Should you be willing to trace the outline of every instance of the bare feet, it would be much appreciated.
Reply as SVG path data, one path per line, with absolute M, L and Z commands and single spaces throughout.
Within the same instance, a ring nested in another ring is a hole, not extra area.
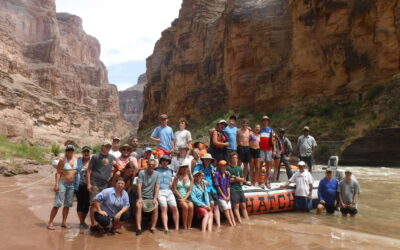
M 62 229 L 63 228 L 70 229 L 71 227 L 65 224 L 61 224 Z
M 47 225 L 47 229 L 50 230 L 55 230 L 55 228 L 53 224 L 51 223 Z

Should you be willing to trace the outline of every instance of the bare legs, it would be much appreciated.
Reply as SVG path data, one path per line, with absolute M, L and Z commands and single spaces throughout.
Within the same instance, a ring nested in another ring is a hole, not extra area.
M 250 162 L 250 173 L 251 183 L 254 187 L 258 181 L 257 180 L 260 176 L 260 159 L 258 158 L 252 158 Z
M 215 223 L 216 221 L 217 227 L 220 227 L 220 213 L 218 205 L 215 205 L 213 201 L 211 204 L 212 209 L 214 213 Z
M 247 162 L 248 163 L 243 163 L 244 169 L 243 174 L 244 172 L 244 178 L 247 183 L 247 178 L 249 174 L 249 176 L 250 181 L 252 181 L 251 170 L 250 168 L 250 175 L 249 172 L 249 163 Z
M 266 169 L 267 171 L 266 170 L 265 182 L 268 188 L 270 188 L 270 173 L 272 166 L 272 161 L 265 162 L 266 165 Z
M 279 159 L 275 159 L 273 160 L 274 168 L 274 182 L 277 182 L 278 180 L 278 172 L 280 169 L 279 170 L 280 165 L 279 167 L 280 163 L 280 157 Z
M 94 211 L 95 209 L 93 205 L 90 206 L 89 215 L 90 213 L 91 227 L 93 227 L 97 225 L 97 224 L 94 217 Z
M 179 206 L 181 207 L 182 211 L 182 220 L 184 229 L 186 230 L 191 228 L 191 226 L 193 218 L 193 209 L 194 211 L 193 203 L 188 201 L 179 202 Z
M 227 209 L 223 211 L 225 216 L 228 220 L 229 224 L 232 226 L 236 226 L 235 220 L 233 214 L 233 213 L 231 209 Z
M 136 220 L 137 230 L 141 230 L 142 214 L 142 204 L 137 204 L 136 207 Z M 153 230 L 155 229 L 158 217 L 158 206 L 156 206 L 152 212 L 151 221 L 151 230 Z
M 54 230 L 54 226 L 53 223 L 54 219 L 58 212 L 59 208 L 60 207 L 53 207 L 50 213 L 50 217 L 48 223 L 47 228 L 51 230 Z M 61 226 L 67 228 L 69 228 L 70 227 L 66 225 L 66 221 L 68 216 L 69 211 L 69 207 L 63 207 L 62 214 L 62 221 Z
M 206 232 L 207 229 L 210 233 L 212 231 L 213 221 L 213 214 L 210 210 L 210 212 L 207 212 L 205 216 L 203 217 L 202 224 L 202 231 L 205 232 Z
M 79 220 L 80 220 L 80 224 L 84 224 L 85 222 L 86 216 L 87 218 L 87 213 L 79 212 L 77 212 Z
M 239 222 L 237 223 L 241 223 L 241 217 L 239 209 L 239 207 L 241 211 L 243 216 L 245 220 L 249 219 L 246 207 L 246 203 L 235 203 L 237 204 L 233 204 L 233 211 L 235 215 L 236 219 Z

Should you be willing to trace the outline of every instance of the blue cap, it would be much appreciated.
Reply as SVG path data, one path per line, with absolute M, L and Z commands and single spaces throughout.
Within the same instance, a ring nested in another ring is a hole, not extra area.
M 146 147 L 145 149 L 146 153 L 147 151 L 151 151 L 154 150 L 150 147 Z

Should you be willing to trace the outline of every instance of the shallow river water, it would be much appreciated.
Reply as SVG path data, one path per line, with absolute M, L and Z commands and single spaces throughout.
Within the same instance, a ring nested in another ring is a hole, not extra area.
M 77 225 L 78 221 L 75 210 L 75 205 L 71 210 L 69 220 L 72 229 L 62 229 L 58 226 L 61 219 L 61 213 L 57 215 L 55 222 L 57 227 L 56 231 L 47 231 L 46 225 L 55 193 L 51 191 L 54 181 L 52 170 L 44 169 L 38 174 L 26 176 L 19 176 L 10 178 L 0 177 L 0 249 L 152 249 L 156 248 L 167 249 L 262 249 L 271 247 L 277 249 L 400 249 L 400 178 L 400 168 L 377 168 L 353 167 L 353 172 L 357 177 L 361 187 L 361 193 L 359 207 L 359 214 L 354 218 L 343 218 L 337 213 L 331 216 L 325 214 L 317 216 L 314 211 L 308 214 L 291 212 L 251 216 L 251 220 L 233 229 L 224 224 L 219 230 L 215 227 L 213 233 L 202 233 L 197 227 L 188 232 L 178 231 L 165 235 L 160 231 L 153 235 L 146 231 L 141 237 L 136 237 L 133 228 L 122 229 L 120 234 L 112 236 L 93 236 L 86 230 L 80 230 Z

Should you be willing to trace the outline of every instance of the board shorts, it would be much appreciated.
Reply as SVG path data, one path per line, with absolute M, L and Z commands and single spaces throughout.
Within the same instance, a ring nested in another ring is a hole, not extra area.
M 232 196 L 230 197 L 231 201 L 232 204 L 243 203 L 247 202 L 246 201 L 246 197 L 245 199 L 244 192 L 242 191 L 232 191 L 232 189 L 230 195 Z
M 171 152 L 164 149 L 160 147 L 158 147 L 157 150 L 157 154 L 160 158 L 165 155 L 167 155 L 171 157 Z
M 272 150 L 260 150 L 260 157 L 262 162 L 271 162 L 272 160 Z
M 237 151 L 237 152 L 239 156 L 240 161 L 244 163 L 249 163 L 251 158 L 250 149 L 248 146 L 238 146 Z
M 218 201 L 221 209 L 223 210 L 227 210 L 231 209 L 231 203 L 232 202 L 228 201 L 222 199 L 218 199 L 220 200 Z
M 75 181 L 70 182 L 64 181 L 62 178 L 59 182 L 59 190 L 56 192 L 53 206 L 56 207 L 61 207 L 62 205 L 65 207 L 72 207 L 75 190 Z
M 164 208 L 169 206 L 170 207 L 176 207 L 177 205 L 175 197 L 173 193 L 170 189 L 165 189 L 163 190 L 159 190 L 158 199 L 160 206 L 160 207 Z
M 259 159 L 260 157 L 260 149 L 256 149 L 250 148 L 250 151 L 251 159 Z
M 341 208 L 340 210 L 343 215 L 348 215 L 346 214 L 354 215 L 358 213 L 358 212 L 357 208 L 349 209 L 351 208 Z
M 198 220 L 199 219 L 203 218 L 207 213 L 207 210 L 205 208 L 201 207 L 195 206 L 195 212 L 197 216 Z

